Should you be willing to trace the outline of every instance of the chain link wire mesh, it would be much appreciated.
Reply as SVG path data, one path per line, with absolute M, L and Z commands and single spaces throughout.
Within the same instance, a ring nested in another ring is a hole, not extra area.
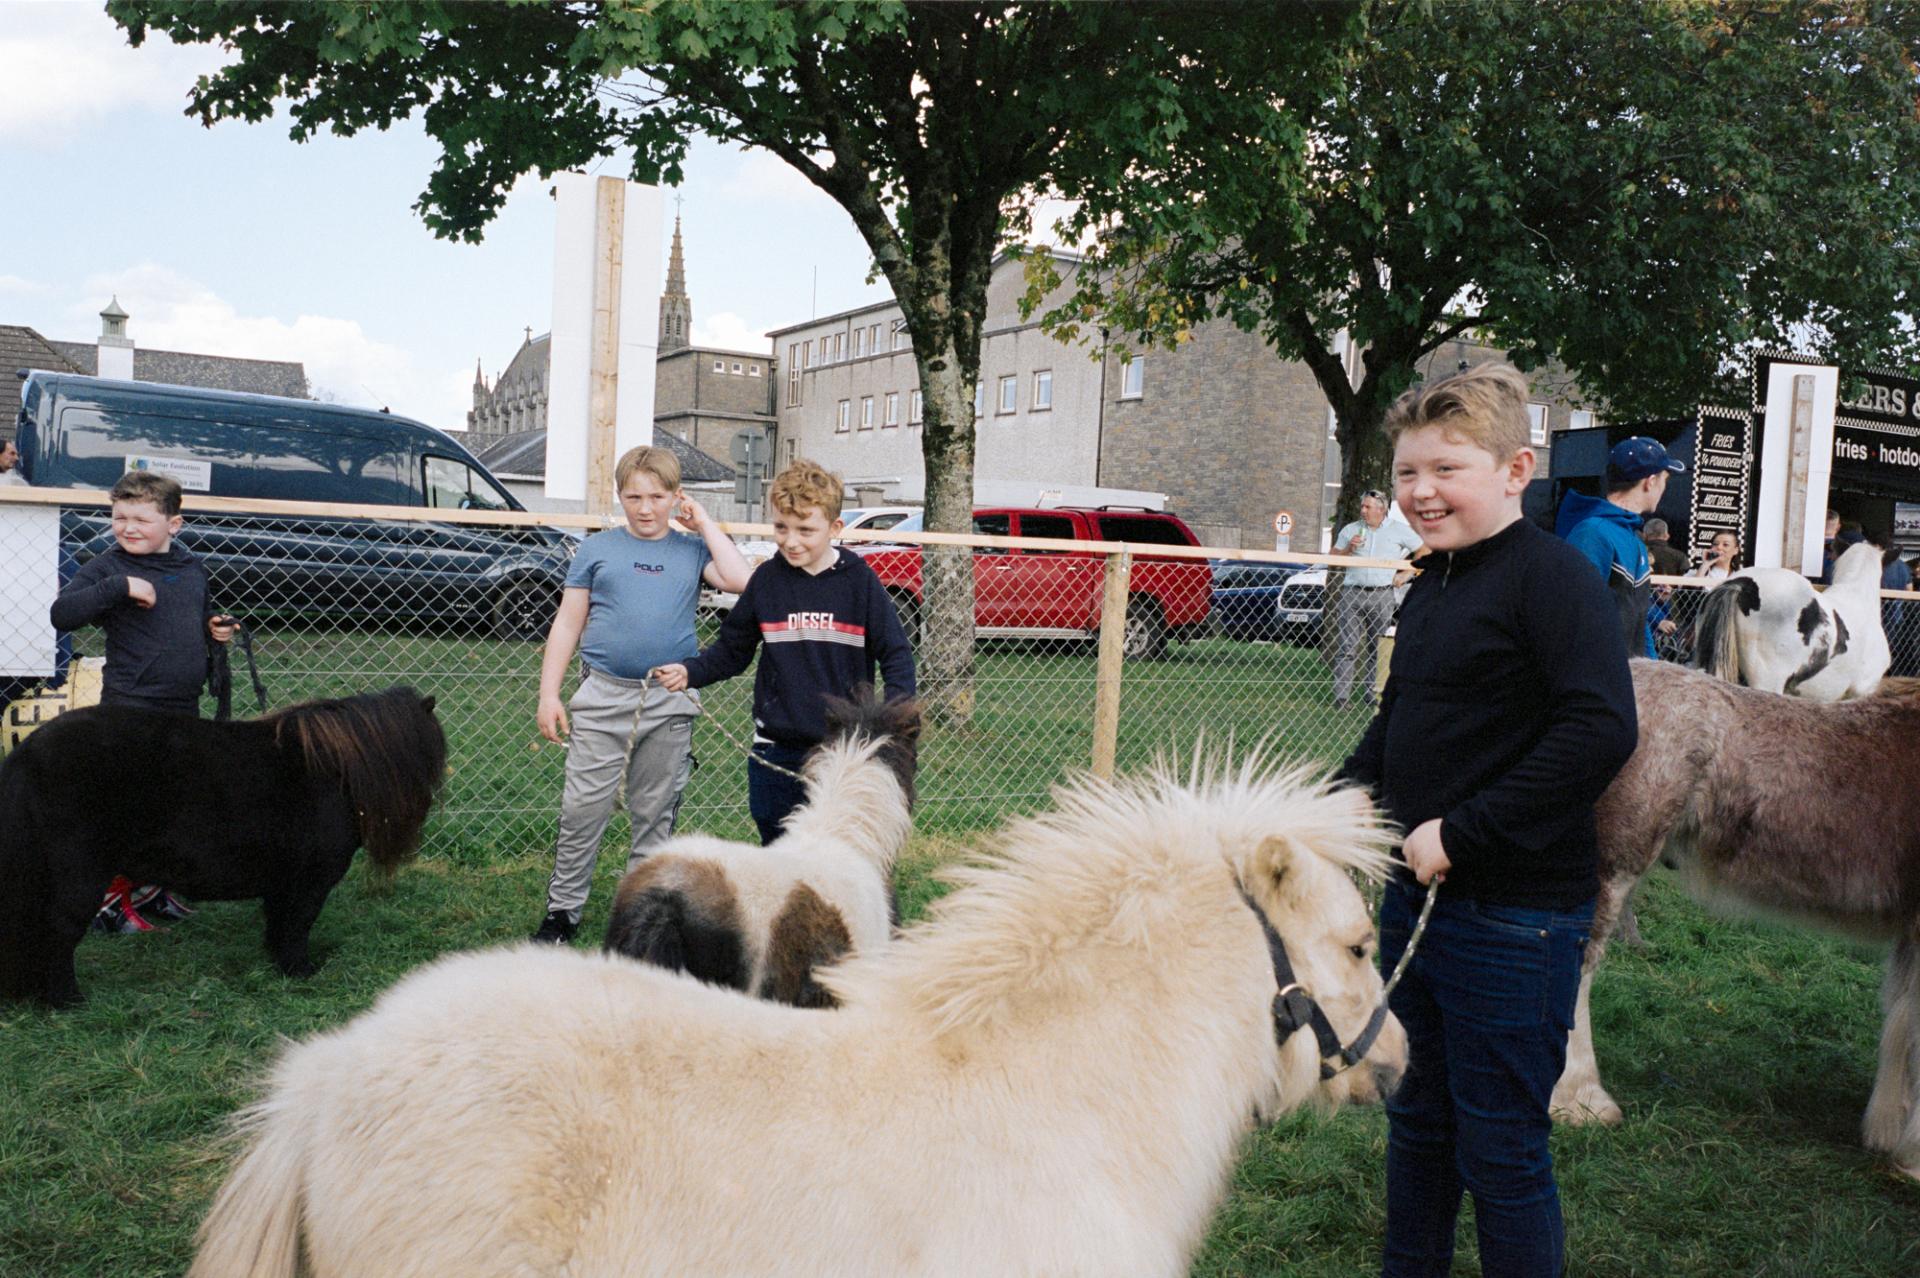
M 1240 756 L 1260 742 L 1275 757 L 1337 764 L 1365 728 L 1390 644 L 1394 588 L 1355 589 L 1342 565 L 1267 562 L 1224 550 L 1211 560 L 1173 558 L 1154 545 L 1131 546 L 1122 594 L 1111 582 L 1121 557 L 1054 541 L 970 538 L 976 590 L 972 714 L 931 716 L 921 747 L 919 828 L 957 835 L 1042 806 L 1052 783 L 1093 763 L 1102 684 L 1098 642 L 1109 599 L 1124 599 L 1117 634 L 1115 764 L 1124 773 L 1162 757 L 1184 759 L 1199 742 Z M 566 752 L 541 739 L 534 716 L 544 638 L 581 530 L 605 524 L 581 518 L 540 525 L 236 511 L 217 512 L 190 510 L 180 541 L 208 566 L 213 607 L 246 623 L 272 707 L 406 683 L 434 697 L 450 744 L 450 777 L 423 847 L 426 854 L 480 860 L 551 852 Z M 104 638 L 97 625 L 56 637 L 46 613 L 52 590 L 113 543 L 103 504 L 27 505 L 0 489 L 1 671 L 7 746 L 69 703 L 96 699 Z M 680 811 L 680 827 L 749 839 L 744 750 L 752 735 L 752 672 L 706 689 L 693 738 L 697 765 Z M 860 546 L 893 595 L 916 643 L 924 618 L 915 534 L 899 534 L 896 544 Z M 1896 674 L 1920 675 L 1920 594 L 1882 600 Z M 1687 660 L 1701 581 L 1668 587 L 1662 656 Z M 234 713 L 256 713 L 240 654 L 234 651 Z M 697 627 L 702 644 L 713 639 L 726 598 L 710 598 Z M 607 846 L 625 847 L 625 816 L 615 815 Z M 578 686 L 577 660 L 564 689 Z

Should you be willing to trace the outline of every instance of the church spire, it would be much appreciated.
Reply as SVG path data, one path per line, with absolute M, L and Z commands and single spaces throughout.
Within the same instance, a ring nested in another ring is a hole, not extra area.
M 686 287 L 680 215 L 676 217 L 666 281 L 660 304 L 658 349 L 661 353 L 686 347 L 690 344 L 691 304 Z

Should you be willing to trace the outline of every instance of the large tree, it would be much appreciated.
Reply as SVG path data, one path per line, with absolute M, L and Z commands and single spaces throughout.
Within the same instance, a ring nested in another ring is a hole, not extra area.
M 581 166 L 599 156 L 630 149 L 636 179 L 677 182 L 690 137 L 697 132 L 774 152 L 843 206 L 865 238 L 907 319 L 923 390 L 928 528 L 952 533 L 970 530 L 974 449 L 973 401 L 990 269 L 996 250 L 1022 232 L 1035 190 L 1100 187 L 1209 128 L 1208 115 L 1225 101 L 1206 70 L 1217 61 L 1258 68 L 1261 92 L 1291 94 L 1327 69 L 1354 10 L 1274 1 L 1259 4 L 762 2 L 751 0 L 607 0 L 567 4 L 351 3 L 201 3 L 194 0 L 113 0 L 108 8 L 137 45 L 151 28 L 182 42 L 224 42 L 236 59 L 193 87 L 188 111 L 205 121 L 266 118 L 285 102 L 296 138 L 384 126 L 418 111 L 445 153 L 417 207 L 438 234 L 476 238 L 520 173 Z M 972 699 L 972 571 L 964 551 L 929 548 L 922 685 L 938 708 L 965 719 Z
M 1103 229 L 1096 271 L 1081 272 L 1077 297 L 1048 316 L 1056 333 L 1103 321 L 1140 343 L 1173 341 L 1200 320 L 1221 315 L 1263 335 L 1279 357 L 1305 361 L 1334 408 L 1342 457 L 1342 517 L 1389 469 L 1381 418 L 1442 343 L 1466 333 L 1509 349 L 1524 368 L 1557 357 L 1614 417 L 1688 414 L 1703 400 L 1744 403 L 1738 357 L 1763 343 L 1816 349 L 1843 363 L 1912 363 L 1920 348 L 1911 318 L 1920 271 L 1914 232 L 1920 220 L 1920 131 L 1914 54 L 1920 7 L 1867 0 L 1566 0 L 1432 5 L 1385 0 L 1371 5 L 1336 94 L 1238 100 L 1239 114 L 1114 186 L 1084 189 L 1075 230 Z M 1304 196 L 1289 153 L 1270 144 L 1285 117 L 1310 133 Z M 1341 332 L 1359 354 L 1356 376 L 1334 352 Z M 1031 299 L 1056 282 L 1036 260 Z

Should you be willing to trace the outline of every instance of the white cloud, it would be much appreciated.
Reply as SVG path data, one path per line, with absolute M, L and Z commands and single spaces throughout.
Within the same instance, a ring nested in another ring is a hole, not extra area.
M 46 284 L 15 275 L 7 274 L 0 274 L 0 298 L 24 298 L 48 295 L 52 290 Z
M 448 429 L 463 426 L 471 400 L 472 370 L 426 366 L 406 349 L 372 338 L 356 320 L 304 314 L 290 320 L 268 315 L 247 315 L 199 281 L 164 266 L 148 263 L 127 270 L 91 276 L 81 285 L 80 296 L 89 300 L 69 306 L 66 332 L 96 335 L 101 300 L 114 295 L 129 315 L 127 330 L 137 347 L 243 358 L 302 362 L 314 394 L 347 404 L 383 408 Z
M 124 109 L 185 108 L 186 94 L 197 76 L 222 66 L 227 55 L 213 46 L 176 46 L 162 34 L 150 33 L 144 47 L 132 49 L 124 32 L 96 5 L 6 2 L 6 33 L 0 36 L 0 139 L 9 145 L 54 150 Z
M 833 199 L 780 157 L 762 149 L 750 149 L 742 154 L 734 171 L 717 186 L 718 193 L 727 200 L 754 203 L 770 201 L 785 202 L 821 201 L 831 203 Z M 819 158 L 825 163 L 830 158 L 823 155 Z
M 733 312 L 718 312 L 708 318 L 696 314 L 691 337 L 692 345 L 739 351 L 770 351 L 768 331 L 755 329 L 749 322 Z

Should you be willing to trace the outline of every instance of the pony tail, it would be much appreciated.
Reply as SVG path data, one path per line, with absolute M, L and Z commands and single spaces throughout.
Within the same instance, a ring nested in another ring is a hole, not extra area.
M 1739 684 L 1743 682 L 1734 618 L 1735 609 L 1739 607 L 1739 589 L 1728 581 L 1709 592 L 1700 609 L 1696 623 L 1695 665 L 1707 673 L 1730 683 Z
M 289 733 L 302 751 L 310 771 L 337 778 L 355 811 L 362 843 L 378 870 L 389 874 L 416 852 L 427 816 L 436 801 L 446 772 L 446 741 L 433 711 L 433 698 L 423 698 L 410 687 L 397 686 L 378 693 L 294 706 L 271 717 L 278 742 Z
M 295 1278 L 303 1272 L 301 1238 L 302 1198 L 302 1166 L 306 1157 L 299 1126 L 284 1112 L 272 1112 L 267 1103 L 239 1115 L 237 1128 L 253 1128 L 254 1140 L 217 1194 L 211 1210 L 198 1231 L 196 1256 L 186 1278 Z

